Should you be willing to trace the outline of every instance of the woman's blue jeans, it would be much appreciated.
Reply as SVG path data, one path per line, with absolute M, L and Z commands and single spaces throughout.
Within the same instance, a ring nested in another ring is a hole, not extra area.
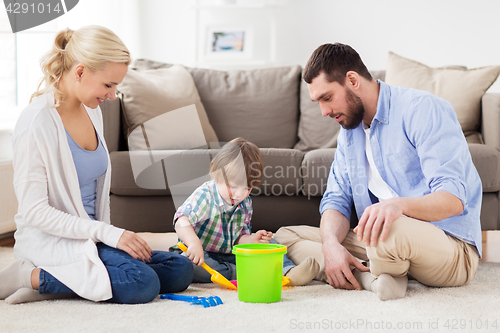
M 182 291 L 186 289 L 192 281 L 193 277 L 193 265 L 189 259 L 178 254 L 161 251 L 153 251 L 150 262 L 145 263 L 132 257 L 124 251 L 110 247 L 102 243 L 98 243 L 97 246 L 99 256 L 108 271 L 109 276 L 111 283 L 113 297 L 106 301 L 115 303 L 130 304 L 146 303 L 156 298 L 159 293 L 173 293 Z M 40 278 L 39 294 L 75 293 L 46 271 L 40 270 L 39 280 Z

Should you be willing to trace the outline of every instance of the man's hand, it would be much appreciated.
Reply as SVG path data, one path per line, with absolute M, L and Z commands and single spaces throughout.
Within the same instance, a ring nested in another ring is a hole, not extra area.
M 364 266 L 339 243 L 333 243 L 329 244 L 323 243 L 322 248 L 325 260 L 325 272 L 329 284 L 333 287 L 339 289 L 345 289 L 352 290 L 354 289 L 361 290 L 361 287 L 353 275 L 349 266 L 351 265 L 362 271 L 369 271 L 369 268 Z
M 320 227 L 322 246 L 322 250 L 325 262 L 325 273 L 329 284 L 335 288 L 346 289 L 361 289 L 361 287 L 350 270 L 350 264 L 362 271 L 369 271 L 369 268 L 364 266 L 352 255 L 341 244 L 349 231 L 349 220 L 341 212 L 331 209 L 323 211 Z
M 133 257 L 144 262 L 149 261 L 151 257 L 152 250 L 149 246 L 145 240 L 144 240 L 132 231 L 125 230 L 119 240 L 117 244 L 117 248 L 124 251 Z
M 385 241 L 393 221 L 394 221 L 403 215 L 402 204 L 400 198 L 392 198 L 382 202 L 374 204 L 366 208 L 361 218 L 358 223 L 357 227 L 352 230 L 357 234 L 358 241 L 364 242 L 365 246 L 376 246 L 378 240 Z

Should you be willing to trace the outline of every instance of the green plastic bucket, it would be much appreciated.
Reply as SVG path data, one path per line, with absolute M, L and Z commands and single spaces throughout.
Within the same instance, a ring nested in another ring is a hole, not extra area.
M 252 303 L 268 303 L 277 302 L 281 299 L 282 281 L 283 256 L 287 251 L 286 246 L 277 244 L 262 244 L 245 244 L 235 245 L 232 251 L 236 258 L 237 276 L 237 287 L 239 300 Z

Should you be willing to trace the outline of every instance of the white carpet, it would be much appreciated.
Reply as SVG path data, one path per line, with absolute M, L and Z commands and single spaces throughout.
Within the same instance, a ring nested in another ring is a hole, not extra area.
M 266 304 L 252 304 L 239 301 L 235 291 L 226 290 L 212 284 L 193 284 L 184 294 L 202 296 L 219 295 L 225 304 L 214 307 L 205 308 L 183 302 L 157 299 L 150 303 L 141 305 L 121 305 L 92 302 L 80 299 L 48 301 L 16 305 L 9 305 L 0 300 L 0 333 L 13 332 L 107 332 L 173 332 L 177 333 L 192 332 L 304 332 L 318 331 L 333 332 L 444 332 L 479 332 L 500 330 L 499 302 L 500 296 L 500 263 L 480 263 L 478 273 L 472 282 L 463 287 L 451 288 L 429 288 L 415 281 L 410 281 L 407 295 L 404 299 L 382 302 L 372 292 L 336 290 L 327 285 L 318 282 L 302 287 L 284 287 L 281 302 Z M 0 248 L 0 269 L 14 260 L 11 248 Z

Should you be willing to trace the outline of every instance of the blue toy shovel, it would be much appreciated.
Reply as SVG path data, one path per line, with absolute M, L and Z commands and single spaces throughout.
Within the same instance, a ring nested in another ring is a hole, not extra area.
M 163 294 L 159 297 L 162 299 L 166 299 L 189 302 L 193 304 L 203 305 L 204 308 L 211 307 L 223 304 L 222 300 L 218 296 L 214 296 L 202 297 L 182 295 L 170 294 Z

